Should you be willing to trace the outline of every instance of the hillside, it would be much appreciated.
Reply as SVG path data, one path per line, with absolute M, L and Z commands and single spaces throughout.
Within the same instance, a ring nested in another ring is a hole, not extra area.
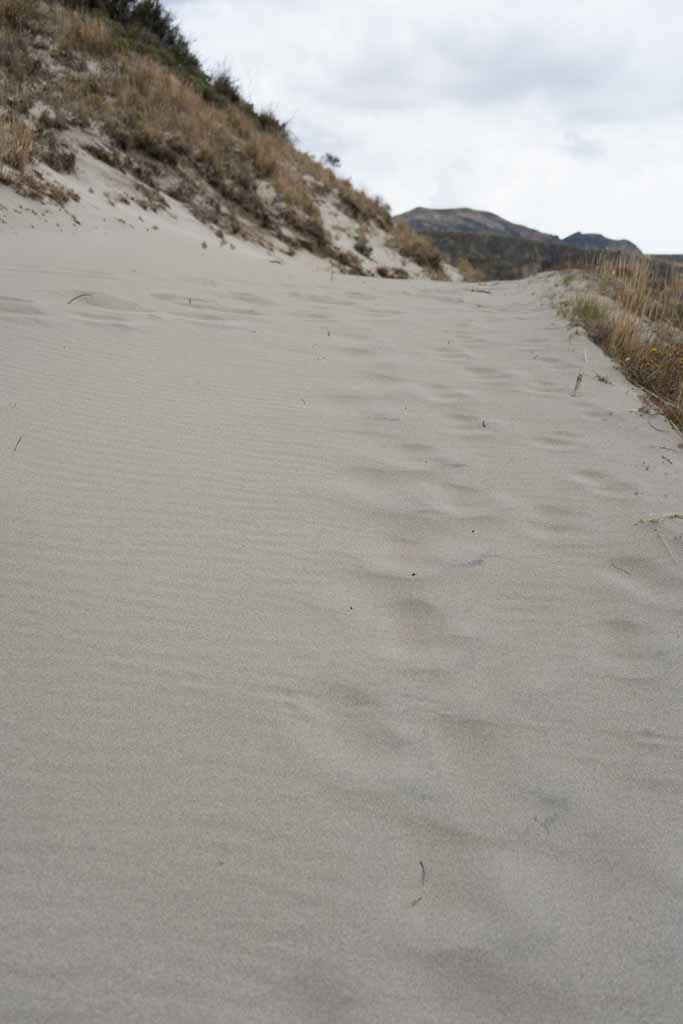
M 233 235 L 289 256 L 304 249 L 349 273 L 389 277 L 444 276 L 439 255 L 430 242 L 403 224 L 393 224 L 389 207 L 378 197 L 371 197 L 296 145 L 287 126 L 270 111 L 256 111 L 226 73 L 210 75 L 204 71 L 170 15 L 154 0 L 92 0 L 90 13 L 75 5 L 27 0 L 0 0 L 0 182 L 27 199 L 68 211 L 77 221 L 85 170 L 96 159 L 111 185 L 100 196 L 105 207 L 141 209 L 149 216 L 182 204 L 222 243 Z M 98 190 L 90 173 L 87 188 Z
M 569 245 L 574 248 L 580 248 L 595 251 L 615 251 L 635 253 L 639 253 L 640 249 L 633 243 L 625 239 L 616 240 L 608 238 L 601 234 L 588 234 L 577 232 L 562 240 L 563 244 Z
M 683 263 L 683 254 L 658 254 L 652 257 L 652 258 L 656 260 L 677 263 Z
M 559 241 L 558 237 L 513 223 L 493 213 L 466 208 L 448 209 L 432 209 L 419 207 L 399 215 L 396 219 L 409 224 L 415 230 L 428 234 L 432 232 L 444 233 L 493 234 L 509 237 L 542 242 Z
M 430 240 L 449 262 L 458 267 L 469 279 L 516 279 L 547 270 L 589 265 L 598 253 L 622 251 L 638 254 L 640 250 L 630 241 L 610 239 L 602 235 L 575 233 L 564 238 L 511 222 L 493 213 L 466 208 L 446 209 L 430 209 L 419 207 L 397 216 L 395 221 L 406 225 Z

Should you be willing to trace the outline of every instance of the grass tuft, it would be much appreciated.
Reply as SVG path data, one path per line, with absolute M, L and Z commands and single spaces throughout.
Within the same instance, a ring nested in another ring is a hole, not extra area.
M 416 232 L 400 219 L 393 222 L 393 230 L 389 243 L 403 256 L 411 260 L 426 269 L 430 276 L 437 280 L 445 279 L 441 254 L 427 237 Z
M 627 377 L 650 394 L 679 429 L 683 429 L 683 268 L 634 254 L 605 254 L 598 262 L 595 271 L 587 276 L 589 291 L 573 295 L 560 303 L 560 311 L 574 324 L 581 327 L 605 352 L 619 363 Z
M 33 155 L 34 137 L 33 129 L 29 123 L 10 114 L 0 118 L 0 164 L 4 164 L 15 170 L 23 172 L 30 163 Z

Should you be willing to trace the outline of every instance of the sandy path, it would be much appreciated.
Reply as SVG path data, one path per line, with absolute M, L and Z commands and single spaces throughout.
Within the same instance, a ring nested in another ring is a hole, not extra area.
M 0 453 L 3 565 L 1 618 L 4 782 L 2 789 L 2 1024 L 454 1023 L 459 1024 L 661 1024 L 680 1020 L 683 887 L 681 732 L 683 521 L 637 522 L 647 516 L 683 512 L 682 452 L 666 424 L 637 415 L 640 399 L 592 346 L 580 391 L 570 396 L 585 351 L 543 302 L 549 281 L 495 286 L 490 295 L 465 286 L 352 279 L 186 242 L 144 236 L 85 251 L 53 233 L 4 249 L 0 282 Z

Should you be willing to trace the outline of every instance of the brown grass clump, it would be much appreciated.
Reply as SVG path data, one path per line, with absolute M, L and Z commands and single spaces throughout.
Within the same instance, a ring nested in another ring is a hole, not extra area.
M 102 16 L 68 9 L 58 4 L 55 8 L 57 21 L 57 44 L 63 55 L 84 54 L 100 58 L 113 55 L 120 46 L 119 38 L 112 23 Z
M 457 260 L 456 267 L 461 274 L 464 281 L 470 283 L 479 283 L 486 280 L 486 275 L 482 270 L 475 267 L 467 257 L 461 257 Z
M 0 118 L 0 164 L 4 164 L 15 170 L 22 172 L 30 164 L 33 154 L 34 135 L 32 127 L 25 121 L 10 114 Z
M 25 28 L 33 24 L 36 16 L 36 0 L 0 0 L 0 20 L 5 22 L 11 27 L 17 29 Z
M 573 296 L 561 303 L 561 311 L 575 324 L 583 327 L 588 335 L 619 363 L 628 378 L 647 392 L 678 427 L 683 429 L 683 269 L 641 256 L 628 254 L 605 255 L 598 260 L 596 270 L 588 276 L 590 290 Z
M 434 280 L 442 280 L 446 279 L 441 255 L 429 238 L 417 233 L 404 222 L 397 219 L 393 225 L 393 232 L 389 242 L 400 254 L 425 268 Z

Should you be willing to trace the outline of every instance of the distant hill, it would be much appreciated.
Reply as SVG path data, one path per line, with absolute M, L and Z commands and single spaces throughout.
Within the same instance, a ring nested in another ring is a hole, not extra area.
M 399 215 L 396 219 L 407 222 L 414 230 L 429 234 L 431 231 L 479 234 L 493 234 L 533 241 L 559 241 L 559 237 L 511 222 L 493 213 L 466 208 L 448 209 L 431 209 L 420 207 Z
M 652 256 L 653 259 L 677 263 L 683 263 L 683 254 L 659 254 Z
M 415 231 L 428 237 L 452 264 L 456 265 L 469 279 L 516 279 L 546 270 L 586 265 L 594 253 L 606 251 L 640 252 L 636 245 L 627 240 L 612 240 L 600 234 L 585 234 L 579 232 L 564 238 L 511 222 L 493 213 L 466 208 L 446 209 L 432 209 L 419 207 L 397 216 L 394 220 L 407 224 Z
M 563 244 L 569 245 L 574 248 L 605 251 L 622 251 L 640 253 L 640 249 L 633 243 L 625 239 L 617 240 L 610 239 L 600 234 L 585 234 L 577 232 L 562 240 Z

